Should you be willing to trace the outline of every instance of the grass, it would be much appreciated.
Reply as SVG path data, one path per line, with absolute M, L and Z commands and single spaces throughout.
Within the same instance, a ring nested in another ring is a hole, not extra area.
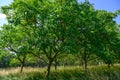
M 82 67 L 77 66 L 61 67 L 63 66 L 59 67 L 58 68 L 56 72 L 52 66 L 50 77 L 49 80 L 120 80 L 120 65 L 115 65 L 111 67 L 110 75 L 107 74 L 109 74 L 107 70 L 108 70 L 107 67 L 108 66 L 103 65 L 101 66 L 90 66 L 89 65 L 88 70 L 87 72 L 82 69 Z M 46 74 L 46 68 L 36 68 L 26 67 L 28 68 L 24 68 L 24 72 L 20 73 L 19 72 L 19 68 L 14 68 L 0 69 L 0 80 L 46 80 L 45 76 Z

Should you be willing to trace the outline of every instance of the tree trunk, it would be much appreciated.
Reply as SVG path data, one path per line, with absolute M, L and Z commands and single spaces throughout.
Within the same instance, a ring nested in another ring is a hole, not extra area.
M 55 72 L 57 69 L 57 63 L 55 63 Z
M 25 65 L 26 56 L 25 53 L 22 59 L 21 60 L 20 56 L 17 56 L 17 57 L 21 64 L 20 72 L 24 71 L 23 70 L 24 65 Z
M 55 62 L 54 66 L 55 68 L 55 72 L 57 69 L 57 64 L 58 66 L 57 59 L 55 57 Z
M 110 72 L 110 64 L 108 62 L 108 69 Z
M 23 72 L 23 68 L 25 64 L 26 55 L 23 59 L 22 61 L 21 59 L 21 67 L 20 72 Z
M 24 62 L 21 62 L 21 67 L 20 72 L 23 72 Z
M 87 69 L 87 59 L 88 58 L 84 57 L 84 66 L 85 72 Z
M 107 66 L 108 64 L 108 80 L 112 80 L 112 78 L 110 74 L 111 74 L 110 69 L 110 64 L 108 62 Z
M 87 50 L 85 46 L 84 51 L 84 53 L 82 59 L 83 57 L 84 63 L 84 70 L 87 71 Z
M 84 60 L 84 70 L 86 71 L 87 70 L 87 54 L 86 54 L 86 51 L 84 52 L 83 60 Z M 85 49 L 86 50 L 86 49 Z
M 52 60 L 49 60 L 48 66 L 47 69 L 47 73 L 46 78 L 49 79 L 50 72 L 52 63 Z

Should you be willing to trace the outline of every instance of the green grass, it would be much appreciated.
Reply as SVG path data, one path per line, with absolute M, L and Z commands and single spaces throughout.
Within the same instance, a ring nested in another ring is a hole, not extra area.
M 54 68 L 52 68 L 49 80 L 120 80 L 120 65 L 115 65 L 111 67 L 111 71 L 109 72 L 111 72 L 109 75 L 108 70 L 106 66 L 90 66 L 89 65 L 88 70 L 87 72 L 82 69 L 82 68 L 77 66 L 75 67 L 76 66 L 70 67 L 58 67 L 57 71 L 54 71 Z M 46 80 L 45 76 L 46 74 L 46 68 L 32 68 L 28 67 L 30 68 L 25 68 L 23 73 L 19 73 L 19 68 L 15 68 L 3 69 L 0 70 L 0 80 Z

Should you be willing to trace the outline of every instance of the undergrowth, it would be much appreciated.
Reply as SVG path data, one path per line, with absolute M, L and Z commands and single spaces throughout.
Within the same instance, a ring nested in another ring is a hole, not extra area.
M 120 80 L 120 66 L 112 66 L 110 70 L 110 74 L 108 71 L 107 67 L 105 66 L 97 66 L 89 67 L 87 71 L 85 71 L 81 68 L 77 67 L 73 66 L 75 67 L 59 67 L 57 71 L 56 72 L 53 68 L 51 71 L 51 73 L 49 79 L 50 80 Z M 43 71 L 43 68 L 35 69 L 37 68 L 31 68 L 31 71 L 29 68 L 27 72 L 27 70 L 24 70 L 24 72 L 20 73 L 19 72 L 6 74 L 7 75 L 2 75 L 0 76 L 0 80 L 48 80 L 45 77 L 46 73 L 45 68 Z M 13 69 L 12 69 L 13 71 L 15 70 Z

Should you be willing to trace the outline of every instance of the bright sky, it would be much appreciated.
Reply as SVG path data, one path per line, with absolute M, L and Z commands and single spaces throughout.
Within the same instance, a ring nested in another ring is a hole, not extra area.
M 7 19 L 6 21 L 5 17 L 6 19 L 6 15 L 5 15 L 0 12 L 0 26 L 4 24 L 5 23 L 7 23 Z M 0 7 L 6 5 L 10 4 L 13 0 L 0 0 Z
M 120 0 L 89 0 L 91 4 L 92 2 L 93 4 L 95 8 L 95 9 L 104 10 L 111 11 L 115 11 L 119 9 L 120 9 Z M 8 23 L 7 22 L 5 18 L 6 16 L 4 14 L 0 13 L 0 26 L 4 24 L 4 23 Z M 6 5 L 10 4 L 13 0 L 0 0 L 0 7 Z M 120 23 L 120 17 L 119 15 L 116 19 L 116 21 L 119 25 Z M 86 0 L 78 0 L 79 2 L 83 1 L 82 2 Z
M 91 4 L 92 2 L 96 10 L 97 9 L 110 11 L 112 12 L 120 9 L 120 0 L 89 0 Z M 120 24 L 120 15 L 115 19 L 118 24 Z

